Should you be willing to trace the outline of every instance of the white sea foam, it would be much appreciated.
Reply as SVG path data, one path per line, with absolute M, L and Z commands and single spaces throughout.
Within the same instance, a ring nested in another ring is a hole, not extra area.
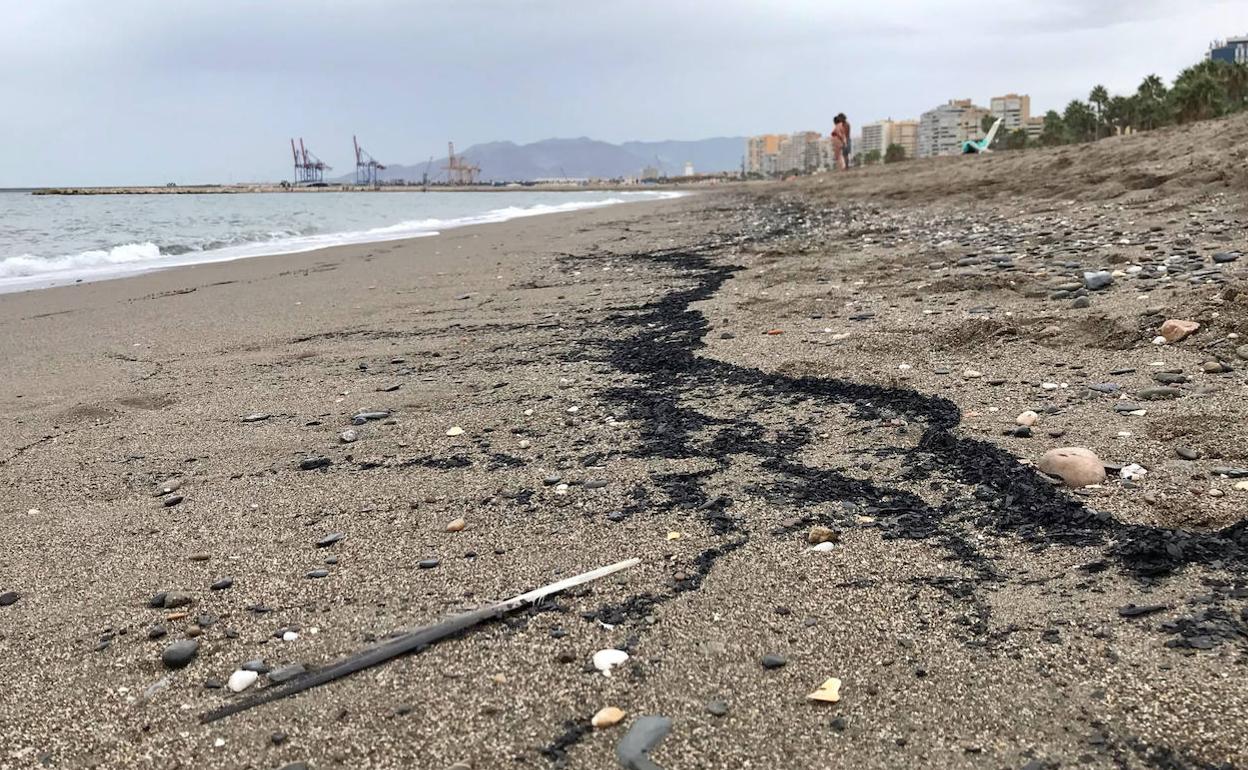
M 271 255 L 297 253 L 330 247 L 437 235 L 440 231 L 470 225 L 502 222 L 518 218 L 576 211 L 624 203 L 639 197 L 656 200 L 683 196 L 681 192 L 623 192 L 618 197 L 498 208 L 474 215 L 444 219 L 431 218 L 411 220 L 363 230 L 317 234 L 294 235 L 285 230 L 253 235 L 257 239 L 223 245 L 219 242 L 170 246 L 165 253 L 153 242 L 119 244 L 108 249 L 90 250 L 75 254 L 46 257 L 27 254 L 0 259 L 0 293 L 72 282 L 116 277 L 175 266 L 216 262 Z

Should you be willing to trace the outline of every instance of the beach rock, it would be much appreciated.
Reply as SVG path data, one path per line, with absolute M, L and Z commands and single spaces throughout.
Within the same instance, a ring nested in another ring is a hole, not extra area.
M 160 594 L 161 600 L 160 606 L 166 609 L 172 609 L 188 606 L 194 601 L 189 595 L 173 592 Z
M 817 545 L 822 543 L 835 542 L 839 540 L 839 532 L 826 526 L 814 526 L 809 531 L 807 537 L 808 544 Z
M 626 662 L 629 658 L 628 653 L 614 648 L 609 648 L 596 651 L 592 658 L 592 663 L 595 669 L 601 672 L 606 676 L 610 676 L 610 670 Z
M 1091 299 L 1086 296 L 1074 298 L 1070 306 L 1073 309 L 1085 309 L 1091 307 Z
M 763 668 L 770 670 L 781 668 L 787 664 L 787 659 L 782 656 L 775 654 L 766 654 L 761 660 L 761 664 Z
M 1113 283 L 1113 275 L 1108 271 L 1087 271 L 1083 273 L 1083 283 L 1086 288 L 1094 291 L 1106 288 Z
M 188 665 L 193 660 L 197 653 L 199 645 L 198 640 L 188 639 L 176 642 L 166 647 L 161 656 L 161 660 L 166 667 L 172 669 L 179 669 Z
M 595 713 L 591 719 L 591 725 L 595 728 L 604 728 L 613 726 L 619 723 L 625 716 L 625 712 L 618 708 L 613 706 L 607 706 Z
M 1175 447 L 1176 454 L 1181 458 L 1185 460 L 1194 460 L 1199 459 L 1200 454 L 1197 450 L 1185 447 Z
M 327 535 L 318 540 L 315 544 L 317 548 L 326 548 L 340 541 L 345 538 L 345 533 L 341 532 L 335 532 Z
M 445 435 L 451 437 L 462 435 L 464 433 L 464 429 L 458 426 L 454 426 L 446 430 Z
M 305 458 L 299 462 L 299 469 L 305 471 L 323 468 L 332 465 L 332 461 L 329 457 L 315 456 Z
M 213 582 L 210 586 L 210 590 L 217 591 L 225 590 L 231 587 L 233 584 L 232 578 L 225 577 Z
M 258 680 L 259 673 L 253 671 L 240 669 L 232 673 L 227 681 L 227 688 L 236 693 L 244 691 Z
M 178 478 L 171 478 L 157 485 L 152 494 L 153 497 L 158 497 L 169 494 L 179 489 L 182 485 L 182 480 Z
M 1033 427 L 1040 417 L 1035 411 L 1029 410 L 1025 410 L 1016 417 L 1016 423 L 1021 426 Z
M 1239 259 L 1240 254 L 1237 252 L 1220 252 L 1212 254 L 1212 261 L 1219 264 L 1233 262 Z
M 19 600 L 20 596 L 16 591 L 8 591 L 0 594 L 0 606 L 11 606 Z
M 390 416 L 392 412 L 386 411 L 364 411 L 358 413 L 353 416 L 351 422 L 356 425 L 361 425 L 367 422 L 384 419 Z
M 1160 336 L 1164 338 L 1166 342 L 1173 343 L 1182 340 L 1199 329 L 1201 324 L 1194 321 L 1178 319 L 1168 319 L 1161 326 L 1159 330 Z
M 459 532 L 464 530 L 466 526 L 466 521 L 462 518 L 457 518 L 446 524 L 446 532 Z
M 616 751 L 617 759 L 625 770 L 660 770 L 659 766 L 652 761 L 648 755 L 672 729 L 672 720 L 666 717 L 650 715 L 640 717 L 635 721 L 617 746 Z
M 729 710 L 729 705 L 722 701 L 717 700 L 711 701 L 706 704 L 706 711 L 710 714 L 717 717 L 725 716 Z
M 1182 389 L 1171 387 L 1152 387 L 1142 389 L 1136 392 L 1136 397 L 1143 400 L 1169 400 L 1181 397 L 1183 393 Z
M 305 665 L 298 663 L 294 663 L 273 670 L 268 673 L 268 678 L 271 683 L 276 684 L 280 684 L 295 678 L 307 672 Z
M 167 629 L 162 624 L 155 624 L 149 628 L 146 635 L 149 640 L 154 640 L 162 638 L 167 635 Z
M 356 430 L 348 429 L 339 434 L 339 440 L 343 443 L 352 443 L 358 440 L 358 434 Z
M 241 422 L 247 423 L 263 421 L 269 419 L 270 415 L 266 413 L 252 413 L 241 418 Z
M 419 561 L 417 566 L 421 569 L 432 569 L 440 565 L 440 560 L 436 558 L 430 558 Z
M 1248 344 L 1236 346 L 1235 352 L 1237 356 L 1241 359 L 1248 360 Z
M 1104 464 L 1096 454 L 1086 448 L 1074 447 L 1050 449 L 1041 458 L 1037 465 L 1041 472 L 1061 478 L 1068 486 L 1077 488 L 1104 482 L 1106 478 Z
M 316 579 L 328 577 L 330 571 L 321 568 L 311 570 L 305 574 L 305 577 L 311 579 Z

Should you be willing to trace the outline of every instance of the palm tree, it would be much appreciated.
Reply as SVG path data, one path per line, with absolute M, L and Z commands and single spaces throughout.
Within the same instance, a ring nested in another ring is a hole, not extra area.
M 1105 110 L 1109 100 L 1109 95 L 1106 88 L 1102 85 L 1097 84 L 1091 91 L 1089 97 L 1089 102 L 1096 107 L 1096 117 L 1094 125 L 1094 138 L 1099 139 L 1100 127 L 1104 120 Z
M 1081 142 L 1090 141 L 1093 137 L 1096 126 L 1096 116 L 1087 103 L 1077 100 L 1072 100 L 1066 107 L 1062 117 L 1062 122 L 1071 141 Z
M 1167 89 L 1161 78 L 1153 74 L 1146 77 L 1139 86 L 1136 96 L 1136 110 L 1140 129 L 1151 130 L 1167 123 L 1169 119 L 1167 105 Z
M 1224 100 L 1224 91 L 1214 75 L 1207 71 L 1196 72 L 1190 76 L 1187 69 L 1180 76 L 1170 94 L 1179 123 L 1209 119 L 1223 114 Z
M 1136 120 L 1137 102 L 1136 97 L 1113 96 L 1109 101 L 1105 111 L 1107 125 L 1115 129 L 1117 133 L 1122 134 L 1135 127 Z
M 1061 116 L 1055 110 L 1050 110 L 1044 115 L 1043 126 L 1039 141 L 1043 146 L 1053 146 L 1063 144 L 1068 141 L 1066 129 Z

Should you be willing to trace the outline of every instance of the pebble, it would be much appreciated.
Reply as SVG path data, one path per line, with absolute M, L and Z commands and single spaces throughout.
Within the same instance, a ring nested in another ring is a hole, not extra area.
M 247 423 L 263 421 L 269 419 L 271 415 L 264 413 L 252 413 L 241 418 L 241 422 Z
M 317 548 L 326 548 L 340 541 L 345 538 L 345 533 L 341 532 L 335 532 L 327 535 L 318 540 L 315 544 Z
M 227 687 L 233 692 L 237 693 L 247 689 L 258 680 L 259 674 L 255 671 L 239 669 L 233 672 L 227 680 Z
M 361 425 L 369 421 L 385 419 L 392 414 L 388 411 L 364 411 L 353 416 L 351 422 L 356 425 Z
M 625 716 L 625 712 L 617 707 L 611 706 L 607 706 L 595 713 L 591 719 L 591 725 L 595 728 L 602 728 L 614 726 L 620 722 Z
M 1178 398 L 1183 395 L 1183 391 L 1178 388 L 1161 386 L 1146 388 L 1137 391 L 1136 397 L 1143 400 L 1168 400 Z
M 658 766 L 647 756 L 669 733 L 673 724 L 670 718 L 659 716 L 648 715 L 638 717 L 617 746 L 616 751 L 617 759 L 625 770 L 658 770 Z
M 446 532 L 459 532 L 465 529 L 466 525 L 465 519 L 461 518 L 457 518 L 446 524 Z
M 268 680 L 274 684 L 280 684 L 306 673 L 306 667 L 300 663 L 295 663 L 272 670 L 268 674 Z
M 162 500 L 163 507 L 173 507 L 183 502 L 184 498 L 182 495 L 173 495 Z
M 729 710 L 729 706 L 725 702 L 716 700 L 717 701 L 711 701 L 706 704 L 706 711 L 712 715 L 718 717 L 725 716 Z
M 1172 343 L 1177 342 L 1185 338 L 1199 329 L 1201 325 L 1197 322 L 1188 320 L 1178 319 L 1168 319 L 1163 323 L 1159 329 L 1159 334 L 1167 342 Z
M 8 591 L 0 594 L 0 606 L 11 606 L 19 600 L 20 596 L 16 591 Z
M 230 588 L 233 584 L 233 578 L 225 577 L 213 582 L 210 586 L 210 590 L 219 591 Z
M 1078 447 L 1068 447 L 1048 450 L 1041 458 L 1037 466 L 1041 472 L 1061 478 L 1069 486 L 1077 488 L 1104 482 L 1106 477 L 1103 461 L 1089 449 Z
M 610 676 L 610 670 L 626 662 L 629 658 L 628 653 L 614 648 L 607 648 L 595 652 L 592 658 L 592 663 L 595 669 L 601 672 L 606 676 Z
M 777 654 L 766 654 L 761 660 L 761 664 L 764 669 L 772 670 L 780 668 L 787 664 L 787 659 Z
M 157 594 L 160 598 L 160 604 L 156 605 L 164 608 L 169 609 L 187 606 L 191 604 L 193 600 L 189 595 L 171 592 L 167 593 Z
M 162 638 L 167 635 L 167 630 L 163 625 L 155 624 L 148 629 L 147 634 L 147 639 L 152 640 Z
M 158 485 L 154 491 L 152 496 L 157 497 L 172 493 L 180 488 L 182 484 L 182 480 L 178 478 L 171 478 Z
M 198 641 L 191 639 L 181 640 L 170 645 L 162 652 L 161 659 L 165 666 L 172 669 L 179 669 L 188 665 L 196 656 L 199 645 Z
M 440 560 L 436 558 L 428 558 L 430 559 L 425 559 L 418 562 L 418 567 L 421 569 L 430 569 L 435 568 L 440 565 Z
M 824 543 L 835 542 L 839 540 L 840 533 L 835 530 L 825 526 L 814 526 L 809 531 L 807 537 L 807 542 L 812 545 L 818 545 Z
M 462 435 L 464 433 L 464 429 L 459 426 L 454 426 L 446 430 L 445 435 L 451 437 Z
M 970 379 L 979 378 L 983 376 L 982 372 L 972 369 L 965 369 L 962 374 L 964 378 Z
M 299 462 L 299 467 L 302 471 L 313 470 L 326 467 L 332 465 L 332 461 L 329 457 L 315 456 L 305 458 Z
M 1196 450 L 1185 447 L 1176 447 L 1175 450 L 1176 454 L 1181 458 L 1187 460 L 1195 460 L 1200 457 L 1200 453 Z
M 1143 478 L 1148 472 L 1145 468 L 1135 463 L 1131 463 L 1123 466 L 1119 471 L 1120 478 L 1127 480 L 1137 480 Z
M 322 568 L 314 569 L 306 573 L 305 577 L 311 579 L 316 579 L 328 577 L 329 571 Z
M 1016 423 L 1021 426 L 1033 426 L 1039 420 L 1039 414 L 1031 410 L 1025 410 L 1016 417 Z
M 1108 271 L 1088 271 L 1083 273 L 1083 283 L 1086 288 L 1093 291 L 1103 289 L 1107 287 L 1113 283 L 1113 275 Z
M 339 440 L 343 443 L 354 443 L 358 438 L 358 433 L 354 430 L 348 429 L 339 434 Z

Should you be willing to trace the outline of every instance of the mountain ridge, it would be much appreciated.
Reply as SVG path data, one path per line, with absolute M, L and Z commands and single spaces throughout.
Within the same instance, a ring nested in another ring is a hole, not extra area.
M 739 170 L 745 146 L 746 137 L 715 137 L 697 140 L 631 141 L 615 144 L 582 136 L 571 138 L 551 138 L 525 144 L 502 140 L 473 145 L 457 155 L 481 168 L 479 179 L 486 182 L 532 181 L 547 178 L 612 178 L 640 176 L 645 167 L 657 168 L 663 177 L 682 174 L 685 162 L 691 162 L 697 174 Z M 390 164 L 379 174 L 383 181 L 420 182 L 427 171 L 430 181 L 446 180 L 446 156 L 425 163 Z M 349 182 L 355 178 L 351 172 L 331 181 Z

